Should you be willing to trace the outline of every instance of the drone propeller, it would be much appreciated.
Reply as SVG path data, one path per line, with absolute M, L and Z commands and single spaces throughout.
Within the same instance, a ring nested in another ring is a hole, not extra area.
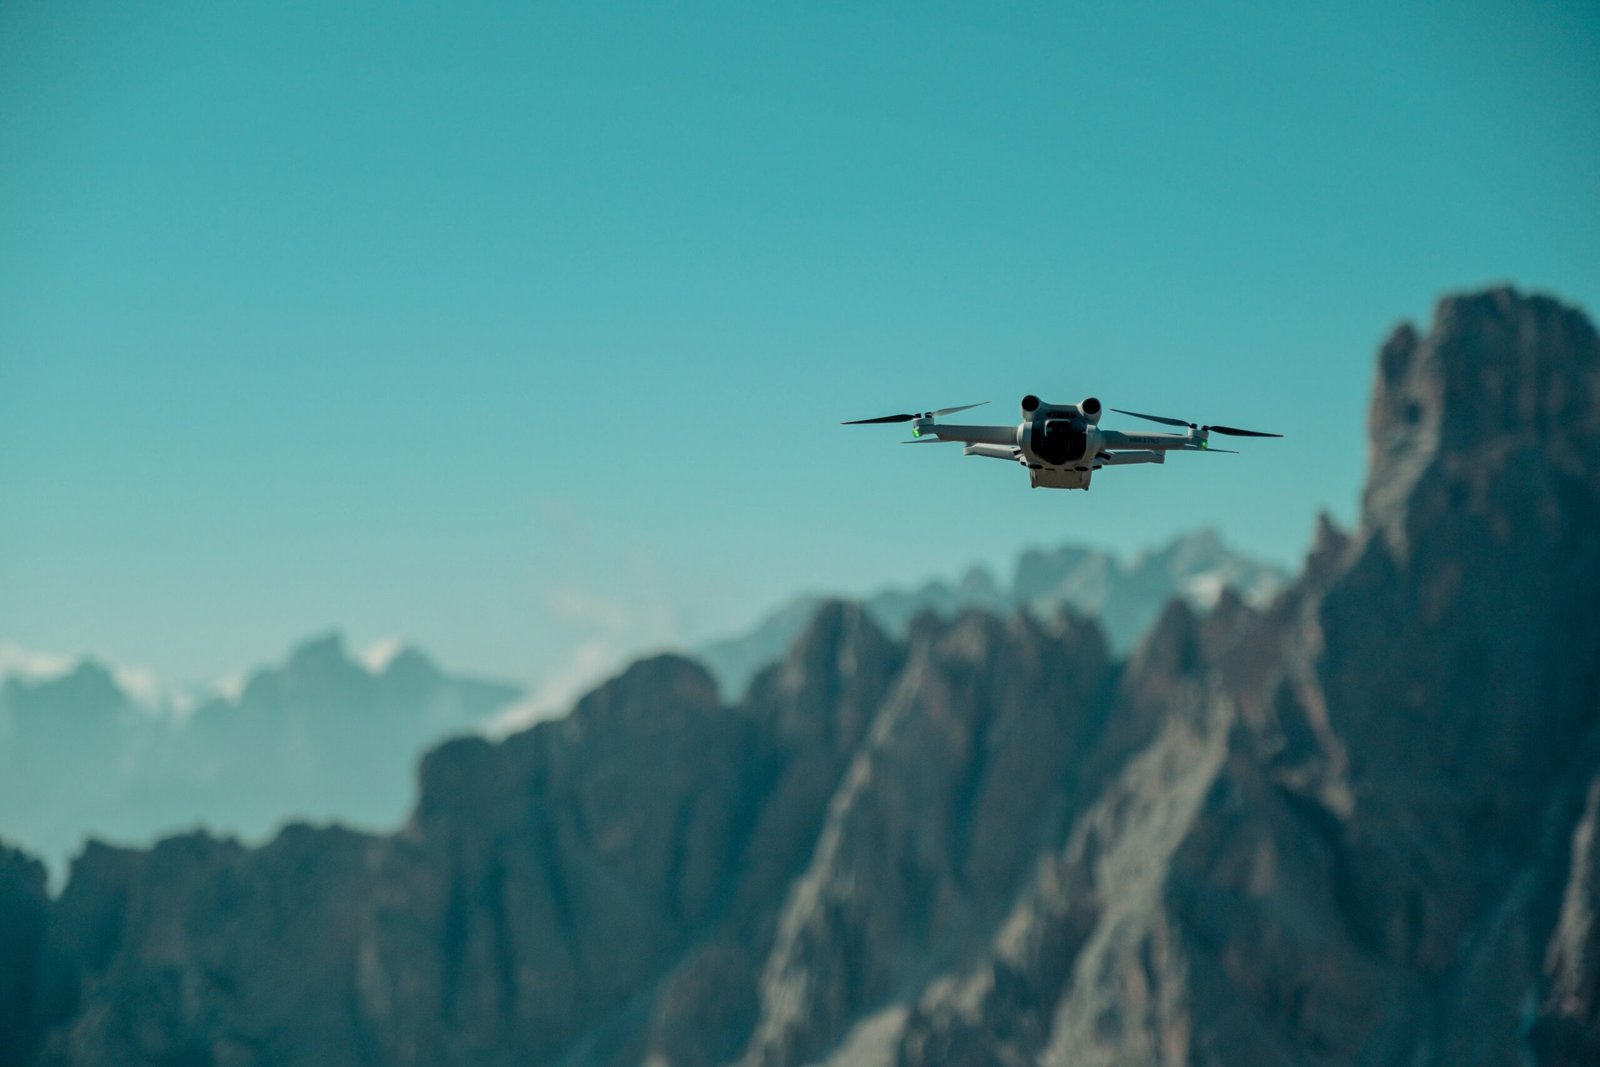
M 985 401 L 978 403 L 945 408 L 914 414 L 909 413 L 842 422 L 841 425 L 877 424 L 909 422 L 922 418 L 932 418 L 941 417 L 974 408 L 989 403 Z
M 1264 437 L 1282 437 L 1282 434 L 1227 427 L 1219 425 L 1203 426 L 1202 430 L 1233 436 Z
M 1282 437 L 1282 434 L 1242 429 L 1218 425 L 1198 426 L 1194 422 L 1173 418 L 1146 414 L 1120 409 L 1110 409 L 1116 412 L 1162 424 L 1185 427 L 1203 432 L 1212 432 L 1233 436 L 1268 437 Z
M 1115 412 L 1162 424 L 1197 429 L 1196 424 L 1184 420 L 1135 412 L 1122 409 L 1110 409 Z

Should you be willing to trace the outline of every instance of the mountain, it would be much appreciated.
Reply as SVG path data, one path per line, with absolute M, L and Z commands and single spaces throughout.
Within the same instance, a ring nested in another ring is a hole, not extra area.
M 412 796 L 412 766 L 424 748 L 454 734 L 477 731 L 521 695 L 513 686 L 443 674 L 423 653 L 408 647 L 385 648 L 380 656 L 353 656 L 334 633 L 303 642 L 280 666 L 265 668 L 228 690 L 164 687 L 145 672 L 0 646 L 0 833 L 41 854 L 58 874 L 89 835 L 139 845 L 176 830 L 201 826 L 258 840 L 289 819 L 333 819 L 373 828 L 399 825 Z M 891 635 L 903 638 L 915 615 L 927 610 L 949 619 L 972 607 L 1003 614 L 1026 608 L 1047 619 L 1064 604 L 1098 616 L 1119 649 L 1147 626 L 1164 603 L 1179 594 L 1206 608 L 1227 585 L 1262 603 L 1286 581 L 1282 572 L 1229 550 L 1212 531 L 1203 530 L 1125 564 L 1107 552 L 1070 547 L 1025 553 L 1004 590 L 982 568 L 973 568 L 956 584 L 935 580 L 911 591 L 886 590 L 867 600 L 866 609 Z M 749 634 L 708 647 L 702 653 L 726 691 L 742 692 L 758 670 L 780 660 L 825 600 L 807 596 L 778 609 Z
M 182 717 L 161 713 L 166 702 L 132 695 L 111 668 L 87 659 L 51 677 L 9 676 L 0 683 L 0 824 L 5 834 L 62 865 L 88 834 L 140 843 L 201 822 L 226 832 L 262 838 L 287 818 L 340 818 L 376 828 L 401 824 L 412 795 L 411 765 L 426 745 L 476 727 L 520 694 L 511 686 L 446 675 L 417 650 L 401 649 L 375 670 L 353 659 L 335 634 L 301 644 L 283 664 L 258 671 L 233 696 L 212 694 Z
M 1126 659 L 1115 655 L 1098 623 L 1075 614 L 920 614 L 898 639 L 856 605 L 824 603 L 787 654 L 730 704 L 701 665 L 673 656 L 641 661 L 581 700 L 569 715 L 495 742 L 463 737 L 427 754 L 409 823 L 393 836 L 293 825 L 261 848 L 193 833 L 143 851 L 89 846 L 54 900 L 35 860 L 0 851 L 0 1063 L 790 1065 L 806 1064 L 1577 1065 L 1600 1062 L 1600 613 L 1600 339 L 1582 314 L 1551 299 L 1499 289 L 1442 300 L 1427 334 L 1403 325 L 1382 345 L 1369 423 L 1370 467 L 1359 527 L 1346 533 L 1323 519 L 1302 574 L 1264 606 L 1225 591 L 1205 614 L 1176 598 Z
M 984 567 L 973 566 L 956 582 L 935 579 L 911 590 L 887 588 L 861 602 L 871 618 L 893 636 L 904 637 L 912 620 L 924 610 L 948 619 L 972 608 L 1002 615 L 1025 609 L 1047 619 L 1064 607 L 1098 618 L 1114 649 L 1123 654 L 1149 629 L 1169 601 L 1180 596 L 1201 610 L 1213 607 L 1224 588 L 1232 588 L 1253 605 L 1264 604 L 1286 584 L 1289 576 L 1277 567 L 1229 548 L 1212 529 L 1182 535 L 1163 547 L 1142 553 L 1129 562 L 1105 550 L 1072 545 L 1027 551 L 1019 558 L 1010 582 L 1002 586 Z M 742 694 L 759 670 L 781 659 L 826 597 L 799 597 L 764 617 L 747 633 L 710 643 L 697 650 L 694 656 L 710 668 L 726 693 Z

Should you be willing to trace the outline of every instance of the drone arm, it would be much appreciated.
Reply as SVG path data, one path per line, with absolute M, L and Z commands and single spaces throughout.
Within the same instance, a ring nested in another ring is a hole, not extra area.
M 1148 450 L 1113 452 L 1102 452 L 1098 458 L 1098 462 L 1103 466 L 1145 463 L 1164 463 L 1165 451 L 1153 450 Z
M 1124 431 L 1101 429 L 1099 433 L 1100 447 L 1107 449 L 1126 449 L 1130 448 L 1159 450 L 1180 449 L 1192 445 L 1196 439 L 1187 434 L 1177 434 L 1160 432 L 1130 433 Z
M 982 426 L 942 424 L 930 421 L 924 421 L 917 424 L 916 431 L 920 437 L 933 437 L 939 440 L 976 444 L 1016 446 L 1017 428 L 1013 426 Z

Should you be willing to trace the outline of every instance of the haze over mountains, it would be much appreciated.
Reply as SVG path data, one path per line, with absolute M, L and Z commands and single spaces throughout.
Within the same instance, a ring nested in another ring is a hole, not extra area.
M 425 744 L 476 728 L 520 694 L 518 687 L 445 674 L 416 649 L 403 648 L 374 669 L 352 657 L 335 634 L 299 645 L 282 664 L 256 671 L 233 695 L 214 693 L 180 718 L 168 707 L 151 708 L 100 663 L 85 659 L 58 676 L 32 680 L 14 675 L 0 682 L 0 831 L 60 864 L 81 846 L 86 833 L 121 842 L 147 842 L 156 834 L 199 825 L 261 839 L 289 817 L 341 820 L 374 829 L 400 824 L 414 792 L 413 761 Z
M 1551 299 L 1499 289 L 1442 300 L 1426 333 L 1401 325 L 1381 347 L 1369 420 L 1370 474 L 1356 530 L 1322 523 L 1302 574 L 1262 608 L 1225 593 L 1205 615 L 1179 597 L 1125 660 L 1096 623 L 1074 614 L 923 614 L 897 639 L 859 605 L 823 604 L 786 656 L 729 703 L 703 666 L 675 656 L 646 659 L 581 700 L 571 715 L 505 738 L 452 740 L 426 756 L 410 821 L 394 836 L 294 826 L 260 849 L 195 833 L 143 851 L 91 846 L 55 899 L 36 860 L 0 853 L 0 1060 L 9 1063 L 557 1064 L 785 1067 L 802 1064 L 1594 1064 L 1600 1058 L 1600 685 L 1600 339 L 1582 313 Z
M 1250 558 L 1224 544 L 1217 532 L 1209 529 L 1178 537 L 1165 546 L 1139 554 L 1130 561 L 1106 550 L 1073 545 L 1030 549 L 1022 554 L 1008 583 L 1002 584 L 985 567 L 973 566 L 956 582 L 934 579 L 915 589 L 884 589 L 860 602 L 872 619 L 894 637 L 904 637 L 913 619 L 925 610 L 948 619 L 970 608 L 1004 615 L 1025 609 L 1047 619 L 1066 607 L 1097 619 L 1116 652 L 1124 653 L 1144 634 L 1173 597 L 1182 597 L 1200 610 L 1212 607 L 1224 588 L 1231 588 L 1252 605 L 1263 605 L 1288 582 L 1288 574 L 1274 565 Z M 782 658 L 827 597 L 800 597 L 767 616 L 746 634 L 701 646 L 695 654 L 723 684 L 724 692 L 739 696 L 760 669 Z
M 145 845 L 161 834 L 199 827 L 261 841 L 288 819 L 337 820 L 367 829 L 392 829 L 402 823 L 415 792 L 415 762 L 426 747 L 458 734 L 499 730 L 528 710 L 519 686 L 446 673 L 419 649 L 398 645 L 354 655 L 337 634 L 324 634 L 296 646 L 282 663 L 260 669 L 234 687 L 170 688 L 151 675 L 69 657 L 10 654 L 10 674 L 0 678 L 0 835 L 47 858 L 59 872 L 90 835 L 121 844 Z M 1101 617 L 1109 631 L 1127 641 L 1148 626 L 1173 595 L 1208 607 L 1226 584 L 1258 604 L 1285 581 L 1281 571 L 1227 548 L 1213 531 L 1201 531 L 1125 564 L 1109 552 L 1072 546 L 1024 553 L 1011 588 L 1003 590 L 978 567 L 957 584 L 934 580 L 913 591 L 885 590 L 865 601 L 875 620 L 899 636 L 922 610 L 948 616 L 965 607 L 1008 612 L 1023 607 L 1049 615 L 1063 602 Z M 740 693 L 758 670 L 780 660 L 823 600 L 805 597 L 773 613 L 748 634 L 716 643 L 699 652 L 728 693 Z

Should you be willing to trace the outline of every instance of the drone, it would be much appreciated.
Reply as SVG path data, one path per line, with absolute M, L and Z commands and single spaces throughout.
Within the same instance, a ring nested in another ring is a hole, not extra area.
M 1031 394 L 1021 399 L 1021 422 L 1015 426 L 945 425 L 934 420 L 989 403 L 983 402 L 916 413 L 906 413 L 845 422 L 840 425 L 911 423 L 912 439 L 904 444 L 951 442 L 964 444 L 963 454 L 1013 461 L 1028 469 L 1032 488 L 1089 489 L 1093 473 L 1105 467 L 1146 463 L 1164 463 L 1168 451 L 1238 453 L 1234 450 L 1209 447 L 1210 434 L 1243 437 L 1280 437 L 1284 435 L 1219 425 L 1200 425 L 1186 420 L 1117 409 L 1108 410 L 1159 424 L 1185 428 L 1183 432 L 1129 432 L 1099 428 L 1103 408 L 1099 398 L 1089 397 L 1076 404 L 1048 404 Z

